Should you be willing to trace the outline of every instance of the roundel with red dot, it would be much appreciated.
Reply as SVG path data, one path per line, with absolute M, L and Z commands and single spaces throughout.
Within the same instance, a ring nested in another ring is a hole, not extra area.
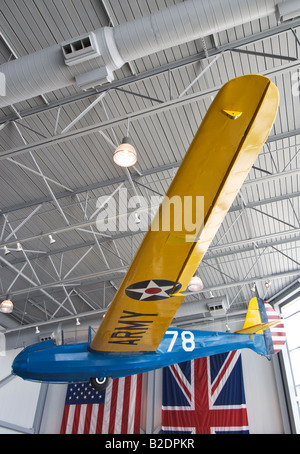
M 127 296 L 133 299 L 141 301 L 156 301 L 166 299 L 172 297 L 171 292 L 174 289 L 173 293 L 179 291 L 181 287 L 181 283 L 176 283 L 172 281 L 166 280 L 149 280 L 140 282 L 131 285 L 126 288 L 125 292 Z

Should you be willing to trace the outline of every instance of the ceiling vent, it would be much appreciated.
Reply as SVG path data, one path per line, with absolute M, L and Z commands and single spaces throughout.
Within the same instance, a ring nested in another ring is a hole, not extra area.
M 199 314 L 205 315 L 207 316 L 212 315 L 215 317 L 222 316 L 226 313 L 229 308 L 228 300 L 226 295 L 223 296 L 203 299 L 199 301 L 189 302 L 184 302 L 179 308 L 175 316 L 176 320 L 187 317 L 192 318 L 199 316 Z M 209 310 L 210 314 L 207 314 Z
M 53 332 L 44 334 L 40 336 L 39 335 L 40 342 L 46 342 L 44 341 L 54 340 L 55 342 L 54 334 Z
M 229 305 L 228 301 L 227 296 L 220 296 L 222 297 L 211 298 L 207 304 L 207 307 L 210 313 L 214 318 L 221 317 L 225 315 L 226 315 L 228 308 L 229 310 Z
M 281 22 L 293 19 L 300 16 L 300 9 L 299 0 L 290 0 L 283 3 L 283 2 L 277 5 L 277 17 Z
M 98 46 L 95 34 L 92 32 L 88 34 L 80 36 L 74 40 L 62 43 L 62 48 L 66 65 L 71 66 L 78 64 L 91 59 L 96 58 L 100 56 L 100 52 Z
M 0 72 L 2 79 L 2 93 L 6 96 L 0 96 L 0 108 L 73 85 L 75 78 L 78 85 L 85 90 L 113 80 L 113 73 L 127 62 L 131 62 L 163 50 L 236 27 L 243 24 L 274 14 L 277 0 L 265 0 L 261 2 L 254 0 L 193 0 L 186 0 L 137 19 L 133 21 L 122 23 L 115 27 L 103 27 L 64 42 L 0 65 Z M 291 13 L 290 8 L 298 8 L 299 0 L 289 0 L 291 5 L 288 10 L 280 6 L 280 16 L 287 17 Z M 96 72 L 87 67 L 82 63 L 93 59 L 96 64 Z M 5 91 L 3 86 L 5 81 Z
M 75 77 L 76 83 L 82 90 L 86 90 L 97 87 L 98 86 L 108 82 L 112 82 L 114 79 L 113 72 L 111 71 L 106 67 L 103 67 L 99 68 L 83 74 L 80 74 Z

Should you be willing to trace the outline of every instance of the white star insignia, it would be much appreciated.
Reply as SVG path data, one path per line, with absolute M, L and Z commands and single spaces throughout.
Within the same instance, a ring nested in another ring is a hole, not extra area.
M 136 289 L 130 288 L 130 292 L 135 292 L 141 294 L 140 300 L 143 300 L 151 296 L 157 296 L 163 298 L 169 298 L 170 296 L 167 292 L 167 291 L 172 289 L 173 285 L 162 286 L 158 286 L 155 282 L 151 280 L 145 288 Z

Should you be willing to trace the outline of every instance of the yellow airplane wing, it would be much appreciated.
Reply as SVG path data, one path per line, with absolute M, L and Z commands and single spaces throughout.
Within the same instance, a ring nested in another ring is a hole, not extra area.
M 225 84 L 214 99 L 183 161 L 149 230 L 146 234 L 91 344 L 92 350 L 108 352 L 139 352 L 156 350 L 184 298 L 183 294 L 200 263 L 225 216 L 268 136 L 277 112 L 279 99 L 277 87 L 267 78 L 257 75 L 247 75 L 232 80 Z M 203 218 L 199 215 L 202 200 L 203 202 Z M 194 222 L 186 221 L 192 213 Z

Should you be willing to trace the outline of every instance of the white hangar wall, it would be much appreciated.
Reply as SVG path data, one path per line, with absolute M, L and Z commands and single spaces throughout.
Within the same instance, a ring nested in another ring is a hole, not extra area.
M 9 381 L 2 380 L 10 375 L 12 360 L 21 349 L 14 349 L 6 352 L 4 356 L 0 356 L 0 433 L 8 433 L 12 431 L 30 433 L 34 431 L 44 434 L 52 434 L 59 433 L 67 387 L 66 385 L 42 385 L 24 381 L 16 377 Z M 284 427 L 275 375 L 273 362 L 266 359 L 247 349 L 242 351 L 242 357 L 245 391 L 250 433 L 255 434 L 284 434 Z M 161 422 L 162 382 L 162 371 L 150 372 L 143 390 L 143 403 L 142 430 L 147 433 L 156 433 L 160 430 Z M 205 327 L 205 329 L 221 331 L 225 331 L 225 322 L 217 322 Z M 240 328 L 240 321 L 235 324 L 231 323 L 230 327 L 232 331 Z M 204 329 L 202 325 L 198 329 Z
M 15 433 L 33 433 L 41 387 L 41 383 L 26 382 L 18 377 L 9 378 L 11 371 L 11 365 L 14 358 L 21 349 L 17 349 L 1 353 L 0 358 L 0 434 Z
M 279 399 L 275 377 L 273 363 L 265 358 L 258 355 L 250 350 L 242 350 L 242 357 L 245 391 L 250 431 L 251 434 L 284 434 L 284 429 Z M 142 428 L 144 432 L 149 433 L 159 432 L 161 424 L 162 382 L 162 371 L 159 370 L 148 374 L 148 381 L 146 387 L 143 391 L 144 403 L 144 408 L 142 422 Z M 58 433 L 60 428 L 60 423 L 63 411 L 66 389 L 66 385 L 49 385 L 41 427 L 41 433 Z
M 244 379 L 245 392 L 248 415 L 250 429 L 250 433 L 257 434 L 283 434 L 284 430 L 280 406 L 275 377 L 273 364 L 265 358 L 259 356 L 252 351 L 247 349 L 242 352 L 242 359 Z
M 250 434 L 284 434 L 284 429 L 279 399 L 274 371 L 273 363 L 265 358 L 258 355 L 250 350 L 246 349 L 242 351 L 242 359 L 244 380 L 245 394 L 248 415 Z M 162 374 L 160 370 L 155 373 L 155 396 L 152 428 L 154 432 L 161 424 L 162 381 Z M 151 427 L 151 421 L 147 422 Z
M 250 350 L 242 350 L 242 358 L 245 390 L 250 432 L 252 434 L 283 434 L 284 430 L 273 365 L 271 361 L 259 356 Z M 54 433 L 59 433 L 60 427 L 60 423 L 63 411 L 66 389 L 66 385 L 49 385 L 45 405 L 40 432 L 45 434 Z M 153 402 L 148 399 L 142 420 L 142 429 L 147 433 L 153 433 L 159 430 L 161 423 L 162 379 L 162 372 L 159 370 L 154 373 L 149 374 L 148 387 L 154 386 Z M 144 390 L 144 396 L 147 400 L 147 390 Z

